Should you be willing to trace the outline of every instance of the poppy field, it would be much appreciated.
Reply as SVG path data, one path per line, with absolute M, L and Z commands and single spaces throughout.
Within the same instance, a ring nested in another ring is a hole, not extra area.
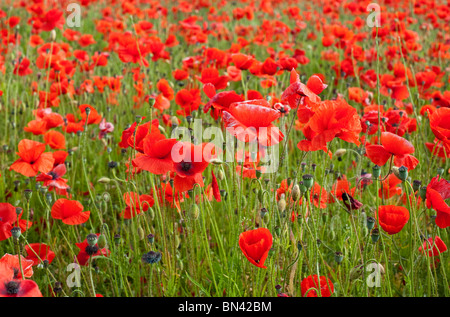
M 0 13 L 0 297 L 446 297 L 450 295 L 450 231 L 450 167 L 446 158 L 450 157 L 450 1 L 431 0 L 336 0 L 307 1 L 303 0 L 189 0 L 1 0 Z

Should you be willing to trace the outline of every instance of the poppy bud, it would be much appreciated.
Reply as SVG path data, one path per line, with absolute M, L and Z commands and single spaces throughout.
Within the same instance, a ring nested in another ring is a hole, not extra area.
M 303 181 L 301 181 L 299 182 L 299 186 L 301 194 L 301 195 L 305 193 L 307 190 L 306 186 L 305 186 Z
M 222 181 L 223 180 L 225 179 L 225 175 L 222 169 L 220 169 L 217 174 L 217 178 Z
M 343 253 L 338 251 L 337 253 L 336 251 L 334 257 L 336 262 L 339 264 L 343 261 L 343 257 L 344 257 Z
M 193 220 L 197 220 L 199 216 L 200 211 L 198 205 L 196 204 L 194 204 L 190 210 L 189 213 L 189 218 Z
M 153 234 L 149 234 L 148 236 L 147 234 L 147 238 L 148 242 L 152 244 L 154 241 L 154 235 Z
M 404 166 L 400 166 L 402 167 L 398 168 L 398 176 L 396 175 L 400 180 L 405 181 L 406 181 L 406 180 L 408 176 L 408 169 Z M 394 173 L 395 175 L 395 171 L 394 169 Z
M 421 185 L 421 181 L 417 180 L 414 180 L 413 183 L 413 188 L 414 192 L 418 191 L 419 190 Z
M 25 189 L 24 191 L 24 195 L 27 201 L 29 202 L 31 199 L 33 191 L 29 189 Z
M 379 230 L 378 228 L 374 228 L 371 233 L 371 238 L 373 243 L 376 243 L 379 239 Z
M 262 173 L 261 171 L 257 169 L 255 172 L 256 176 L 256 178 L 260 179 L 259 178 L 261 177 Z
M 100 249 L 102 249 L 106 247 L 107 243 L 106 236 L 103 234 L 98 237 L 98 241 L 97 244 Z
M 92 247 L 96 245 L 98 241 L 98 238 L 96 234 L 90 233 L 92 234 L 88 234 L 87 238 L 86 238 L 89 245 L 90 246 Z
M 312 188 L 314 181 L 313 176 L 310 174 L 306 174 L 302 176 L 303 180 L 303 184 L 306 188 L 308 190 Z
M 145 234 L 143 229 L 140 225 L 137 230 L 139 240 L 141 241 L 142 240 L 145 238 Z
M 350 270 L 350 279 L 354 280 L 355 279 L 359 278 L 362 274 L 364 269 L 364 265 L 361 264 L 354 267 Z
M 375 219 L 372 217 L 367 217 L 366 224 L 369 231 L 373 229 L 375 223 Z
M 51 30 L 50 37 L 51 42 L 54 42 L 56 39 L 56 32 L 53 28 L 53 30 Z
M 300 188 L 298 184 L 295 184 L 292 190 L 292 199 L 294 202 L 298 200 L 299 199 L 301 195 Z
M 381 174 L 381 170 L 380 166 L 376 165 L 374 165 L 372 169 L 372 173 L 373 177 L 377 179 L 379 178 Z
M 156 263 L 160 261 L 162 257 L 162 254 L 159 252 L 151 251 L 149 252 L 144 254 L 141 259 L 143 263 L 152 264 Z
M 283 198 L 285 197 L 281 198 L 278 202 L 278 208 L 280 212 L 284 212 L 286 208 L 286 200 Z
M 11 230 L 12 237 L 15 239 L 19 239 L 21 235 L 21 229 L 18 227 L 13 227 Z
M 426 200 L 426 196 L 427 188 L 428 187 L 424 186 L 420 188 L 419 191 L 419 196 L 421 197 L 422 201 L 425 201 Z
M 345 155 L 347 150 L 345 149 L 338 149 L 334 154 L 333 156 L 337 158 L 340 162 L 341 161 L 343 156 Z
M 108 184 L 110 183 L 111 179 L 107 177 L 102 177 L 97 181 L 100 183 L 104 184 Z
M 212 158 L 211 160 L 210 158 L 210 163 L 212 163 L 214 165 L 220 165 L 224 162 L 217 158 Z

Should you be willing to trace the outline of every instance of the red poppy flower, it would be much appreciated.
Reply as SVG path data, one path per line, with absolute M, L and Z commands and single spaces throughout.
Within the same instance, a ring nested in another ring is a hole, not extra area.
M 87 104 L 84 104 L 79 106 L 79 109 L 81 113 L 81 115 L 82 119 L 85 123 L 87 119 L 87 124 L 98 124 L 100 123 L 102 119 L 101 115 L 98 114 L 97 110 L 93 107 Z M 87 108 L 91 109 L 90 110 L 89 115 L 87 114 L 86 109 Z
M 125 210 L 121 213 L 121 217 L 126 219 L 130 219 L 141 213 L 146 211 L 154 205 L 154 200 L 152 196 L 148 195 L 140 195 L 134 192 L 128 192 L 124 194 L 124 199 L 127 206 Z
M 33 269 L 32 268 L 33 264 L 33 260 L 28 260 L 20 254 L 20 262 L 18 255 L 5 254 L 0 260 L 0 265 L 5 265 L 11 269 L 14 273 L 14 278 L 16 279 L 28 278 L 32 277 L 33 273 Z M 23 277 L 22 274 L 22 270 L 23 272 Z
M 53 149 L 65 149 L 65 136 L 61 133 L 57 131 L 51 130 L 44 134 L 44 139 L 45 143 L 51 147 Z
M 259 99 L 257 100 L 250 100 L 241 102 L 233 103 L 227 111 L 223 111 L 223 119 L 228 132 L 235 136 L 239 140 L 245 142 L 251 142 L 255 140 L 263 146 L 268 146 L 275 145 L 282 141 L 284 137 L 283 133 L 277 127 L 272 124 L 272 122 L 280 117 L 280 112 L 271 108 L 268 102 L 264 99 Z
M 30 64 L 30 62 L 28 58 L 20 58 L 16 63 L 13 72 L 13 74 L 21 76 L 25 76 L 30 74 L 34 72 L 29 68 Z
M 50 172 L 53 167 L 54 159 L 51 153 L 44 153 L 46 145 L 40 142 L 24 139 L 19 142 L 17 155 L 21 158 L 17 160 L 10 166 L 10 170 L 13 170 L 25 176 L 29 177 L 33 177 L 39 172 L 46 173 Z
M 8 203 L 0 203 L 0 241 L 6 240 L 12 236 L 11 229 L 17 226 L 17 221 L 22 232 L 26 231 L 33 223 L 26 220 L 21 219 L 23 212 L 21 212 L 18 217 L 16 212 L 16 208 L 12 205 Z
M 133 167 L 134 166 L 158 175 L 167 173 L 173 169 L 173 163 L 171 155 L 172 149 L 174 145 L 178 142 L 176 139 L 166 139 L 164 135 L 159 132 L 159 130 L 151 133 L 146 136 L 143 140 L 143 148 L 144 154 L 138 156 L 132 160 Z
M 450 226 L 450 208 L 445 201 L 446 199 L 450 198 L 450 182 L 444 179 L 439 179 L 436 175 L 430 182 L 427 187 L 426 196 L 426 202 L 428 208 L 433 208 L 437 213 L 435 221 L 437 226 L 441 228 L 446 228 Z
M 366 153 L 368 158 L 375 164 L 381 166 L 385 165 L 388 160 L 394 155 L 394 165 L 399 167 L 403 165 L 410 170 L 414 169 L 418 165 L 418 160 L 414 156 L 409 155 L 415 151 L 414 146 L 407 140 L 393 133 L 389 132 L 381 132 L 381 145 L 366 145 Z
M 408 209 L 404 207 L 400 206 L 388 205 L 379 206 L 377 213 L 377 217 L 379 220 L 380 225 L 384 231 L 391 235 L 395 234 L 401 231 L 408 221 L 410 216 Z
M 42 181 L 44 186 L 51 188 L 52 187 L 57 188 L 62 190 L 66 189 L 70 186 L 67 185 L 67 179 L 65 179 L 61 178 L 66 174 L 66 168 L 65 164 L 60 164 L 54 168 L 48 173 L 44 173 L 40 174 L 36 177 L 36 181 Z
M 422 246 L 418 248 L 421 253 L 426 253 L 428 257 L 432 257 L 439 256 L 440 253 L 447 251 L 447 247 L 446 245 L 439 236 L 435 236 L 434 239 L 430 237 L 424 241 Z
M 172 153 L 172 158 L 174 162 L 174 170 L 176 173 L 174 180 L 174 186 L 177 191 L 182 192 L 192 189 L 196 183 L 203 187 L 204 185 L 202 173 L 208 166 L 213 153 L 214 145 L 210 143 L 205 143 L 197 145 L 194 145 L 188 142 L 178 142 Z
M 216 120 L 218 119 L 219 115 L 221 115 L 223 110 L 228 110 L 230 105 L 236 102 L 241 102 L 245 100 L 242 97 L 233 91 L 224 91 L 213 95 L 206 105 L 204 106 L 203 110 L 206 114 L 211 108 L 211 116 Z
M 241 250 L 247 259 L 254 265 L 261 268 L 268 268 L 264 264 L 270 250 L 272 246 L 273 239 L 272 235 L 268 229 L 264 228 L 258 228 L 258 229 L 247 231 L 240 234 L 239 239 L 239 245 Z
M 40 291 L 38 286 L 35 282 L 31 280 L 27 280 L 19 279 L 14 278 L 15 272 L 11 267 L 4 263 L 0 263 L 0 297 L 42 297 L 42 293 Z
M 436 138 L 442 141 L 448 154 L 450 151 L 450 108 L 441 107 L 437 109 L 431 115 L 428 110 L 428 115 L 430 119 L 430 127 Z
M 33 261 L 33 266 L 35 266 L 41 263 L 41 261 L 47 260 L 50 264 L 53 260 L 56 254 L 52 251 L 48 245 L 41 243 L 32 243 L 30 244 L 25 246 L 25 250 L 27 254 L 27 255 L 26 259 L 29 260 Z
M 51 216 L 55 219 L 60 219 L 64 223 L 70 225 L 76 225 L 84 223 L 88 220 L 90 215 L 90 211 L 83 212 L 84 207 L 81 203 L 75 200 L 70 200 L 63 198 L 56 201 L 52 207 L 51 212 Z
M 321 297 L 330 297 L 334 290 L 334 286 L 330 279 L 329 279 L 321 275 L 319 279 L 317 275 L 311 275 L 302 280 L 301 285 L 301 289 L 302 297 L 315 297 L 319 297 L 316 290 L 320 290 Z
M 402 189 L 398 185 L 402 183 L 402 181 L 393 174 L 389 174 L 388 178 L 382 181 L 382 185 L 378 193 L 380 198 L 388 199 L 396 195 L 401 195 L 402 193 Z
M 214 197 L 219 203 L 221 200 L 221 198 L 219 186 L 215 175 L 213 171 L 211 171 L 212 177 L 212 188 Z
M 80 265 L 85 266 L 89 264 L 89 258 L 92 257 L 99 256 L 103 256 L 108 257 L 111 252 L 111 251 L 106 248 L 100 249 L 96 243 L 94 246 L 90 246 L 87 241 L 87 239 L 84 240 L 84 241 L 80 243 L 76 243 L 76 245 L 80 250 L 77 256 L 77 260 L 79 264 Z M 97 237 L 101 236 L 99 235 L 101 234 L 97 233 Z
M 242 70 L 246 70 L 250 68 L 252 65 L 254 61 L 254 58 L 251 56 L 240 53 L 235 53 L 237 54 L 232 54 L 231 57 L 232 61 L 238 69 Z

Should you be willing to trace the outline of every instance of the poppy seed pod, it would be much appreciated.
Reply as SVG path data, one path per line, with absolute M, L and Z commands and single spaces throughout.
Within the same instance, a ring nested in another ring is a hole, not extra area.
M 376 243 L 379 239 L 379 230 L 378 228 L 374 228 L 371 233 L 371 238 L 373 243 Z
M 427 188 L 426 186 L 422 186 L 419 190 L 419 196 L 421 197 L 422 201 L 425 201 L 426 199 Z
M 147 238 L 148 242 L 152 244 L 154 241 L 154 234 L 150 234 L 146 236 L 148 237 Z
M 33 191 L 29 189 L 25 189 L 24 192 L 25 199 L 29 202 L 31 199 L 33 192 Z
M 162 257 L 162 254 L 159 252 L 151 251 L 149 252 L 144 254 L 141 259 L 142 259 L 142 262 L 148 264 L 152 264 L 156 263 L 160 261 Z
M 343 253 L 338 251 L 339 252 L 335 252 L 334 256 L 335 260 L 338 264 L 342 263 L 344 257 Z
M 413 188 L 414 192 L 418 191 L 420 188 L 422 182 L 419 180 L 414 180 L 413 183 Z
M 401 166 L 398 170 L 398 178 L 403 181 L 406 181 L 408 177 L 408 170 L 405 166 Z
M 372 174 L 375 179 L 378 179 L 380 177 L 381 173 L 381 167 L 377 165 L 374 165 L 372 168 Z
M 375 222 L 375 218 L 371 217 L 367 217 L 366 224 L 369 231 L 373 229 Z
M 15 239 L 19 239 L 21 235 L 21 229 L 18 227 L 13 227 L 11 230 L 12 237 Z
M 86 238 L 87 242 L 88 242 L 89 246 L 95 246 L 97 244 L 98 240 L 98 236 L 96 234 L 90 233 L 92 234 L 88 234 Z
M 119 234 L 115 234 L 117 235 L 114 235 L 114 241 L 116 245 L 119 245 L 120 244 L 121 236 Z
M 310 174 L 306 174 L 302 176 L 303 180 L 303 184 L 306 188 L 307 190 L 311 189 L 314 183 L 314 179 L 312 175 Z

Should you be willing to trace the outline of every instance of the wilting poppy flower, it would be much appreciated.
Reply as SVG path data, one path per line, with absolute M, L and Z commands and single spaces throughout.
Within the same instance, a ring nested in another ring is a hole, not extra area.
M 124 194 L 124 199 L 127 206 L 125 210 L 121 213 L 121 217 L 126 219 L 130 219 L 141 213 L 146 211 L 154 205 L 154 200 L 152 196 L 148 195 L 140 195 L 134 192 L 128 192 Z
M 20 262 L 18 255 L 5 254 L 0 260 L 0 265 L 3 264 L 10 268 L 14 273 L 14 278 L 16 279 L 28 278 L 32 277 L 33 273 L 33 268 L 32 270 L 33 262 L 33 261 L 27 259 L 21 255 L 20 256 Z M 22 270 L 23 272 L 23 277 L 22 274 Z
M 247 259 L 254 265 L 261 268 L 267 268 L 264 263 L 272 246 L 273 241 L 273 237 L 269 230 L 265 228 L 258 228 L 258 229 L 247 231 L 240 234 L 239 239 L 239 244 L 240 248 Z
M 84 241 L 80 243 L 76 243 L 76 245 L 80 250 L 77 256 L 77 260 L 79 264 L 83 266 L 88 265 L 90 256 L 91 257 L 98 256 L 104 256 L 106 257 L 112 252 L 106 248 L 100 249 L 96 243 L 94 246 L 90 246 L 86 238 Z M 101 234 L 97 233 L 97 237 L 101 236 L 99 235 Z
M 447 251 L 447 247 L 446 245 L 439 236 L 435 236 L 434 239 L 430 237 L 424 241 L 422 246 L 420 248 L 419 246 L 419 251 L 426 254 L 430 257 L 439 256 L 440 253 Z
M 32 243 L 30 244 L 25 246 L 25 250 L 27 254 L 27 255 L 26 259 L 29 260 L 33 261 L 33 266 L 35 266 L 41 263 L 41 261 L 47 260 L 50 264 L 53 260 L 56 254 L 52 251 L 48 245 L 41 243 Z
M 19 142 L 17 155 L 21 158 L 17 160 L 10 166 L 10 170 L 13 170 L 27 177 L 31 177 L 35 176 L 39 172 L 46 173 L 50 172 L 53 167 L 54 157 L 53 159 L 52 153 L 44 153 L 46 145 L 40 142 L 24 139 Z
M 0 263 L 0 297 L 42 297 L 42 293 L 40 291 L 38 286 L 35 282 L 31 280 L 27 280 L 19 279 L 14 277 L 15 271 L 8 266 L 8 265 L 4 263 Z
M 16 212 L 16 208 L 12 205 L 8 203 L 0 203 L 0 241 L 6 240 L 12 236 L 11 229 L 17 226 L 17 220 L 19 220 L 19 226 L 22 232 L 26 231 L 32 224 L 32 223 L 26 220 L 21 219 L 22 213 L 18 216 Z
M 414 156 L 409 155 L 415 151 L 414 146 L 407 140 L 393 133 L 389 132 L 381 132 L 381 145 L 366 145 L 366 153 L 368 158 L 375 164 L 381 166 L 385 165 L 388 160 L 393 156 L 394 158 L 394 166 L 404 166 L 411 170 L 415 168 L 418 164 L 418 160 Z
M 410 216 L 407 208 L 401 206 L 387 205 L 379 206 L 377 213 L 377 217 L 379 220 L 380 225 L 384 231 L 391 235 L 395 234 L 401 231 L 405 225 L 408 221 Z
M 363 204 L 354 198 L 349 194 L 345 192 L 342 195 L 342 199 L 344 204 L 349 212 L 360 209 L 363 205 Z
M 426 196 L 426 202 L 428 208 L 432 208 L 436 211 L 437 215 L 435 221 L 437 226 L 441 228 L 446 228 L 450 226 L 450 208 L 445 201 L 446 199 L 450 198 L 450 182 L 444 179 L 439 179 L 437 175 L 430 182 L 427 187 Z
M 241 102 L 233 103 L 227 111 L 223 111 L 223 119 L 228 132 L 235 136 L 239 140 L 245 142 L 251 142 L 255 140 L 263 146 L 270 146 L 275 145 L 282 141 L 284 137 L 283 133 L 277 127 L 272 124 L 272 122 L 280 117 L 280 112 L 273 110 L 265 99 L 261 99 L 257 100 L 250 100 Z
M 75 200 L 70 200 L 63 198 L 56 201 L 52 207 L 51 212 L 51 216 L 55 219 L 61 219 L 63 223 L 70 225 L 76 225 L 84 223 L 88 220 L 90 215 L 90 211 L 83 212 L 84 207 L 81 203 Z
M 330 279 L 329 279 L 324 276 L 320 276 L 320 278 L 316 275 L 311 275 L 302 280 L 301 285 L 301 289 L 302 297 L 315 297 L 319 297 L 316 290 L 320 290 L 320 297 L 330 297 L 334 290 L 334 286 Z

